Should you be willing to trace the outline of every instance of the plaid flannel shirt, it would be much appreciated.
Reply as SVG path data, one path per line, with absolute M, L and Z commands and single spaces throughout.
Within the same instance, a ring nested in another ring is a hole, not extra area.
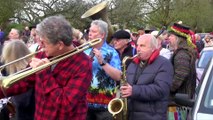
M 39 72 L 29 76 L 15 84 L 11 87 L 6 90 L 7 96 L 18 95 L 16 94 L 22 93 L 26 91 L 31 87 L 35 87 L 36 110 L 35 111 L 35 120 L 85 120 L 88 107 L 87 106 L 86 97 L 87 91 L 91 81 L 92 77 L 92 62 L 85 53 L 79 53 L 59 62 L 52 71 L 50 67 L 45 69 Z M 4 97 L 2 91 L 0 91 L 0 98 Z

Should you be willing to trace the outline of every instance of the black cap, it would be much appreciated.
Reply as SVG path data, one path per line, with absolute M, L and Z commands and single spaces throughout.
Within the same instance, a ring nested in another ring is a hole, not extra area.
M 112 35 L 112 40 L 113 38 L 120 39 L 130 39 L 130 33 L 124 30 L 120 30 L 116 32 Z

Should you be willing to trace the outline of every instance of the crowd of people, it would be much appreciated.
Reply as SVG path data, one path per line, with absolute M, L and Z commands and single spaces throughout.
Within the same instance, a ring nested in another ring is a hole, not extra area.
M 128 102 L 127 104 L 128 112 L 127 116 L 128 120 L 182 120 L 190 119 L 190 109 L 185 111 L 187 115 L 180 115 L 182 106 L 175 103 L 174 99 L 175 93 L 183 93 L 188 94 L 190 98 L 195 98 L 196 78 L 195 60 L 199 57 L 199 52 L 205 47 L 213 45 L 213 33 L 206 34 L 202 41 L 198 34 L 192 34 L 192 30 L 183 24 L 175 23 L 170 26 L 168 30 L 156 31 L 158 30 L 149 30 L 148 32 L 143 28 L 139 28 L 137 33 L 126 30 L 116 30 L 111 37 L 111 43 L 107 43 L 108 29 L 108 23 L 102 20 L 93 20 L 86 34 L 75 28 L 62 16 L 49 16 L 39 23 L 25 28 L 24 32 L 14 28 L 12 28 L 8 35 L 8 40 L 4 41 L 5 35 L 2 31 L 0 35 L 2 48 L 1 61 L 2 66 L 27 55 L 33 52 L 37 52 L 33 57 L 20 60 L 14 64 L 5 66 L 1 72 L 2 76 L 10 76 L 29 67 L 35 69 L 43 65 L 50 63 L 52 58 L 59 56 L 75 49 L 80 45 L 98 38 L 101 39 L 101 42 L 85 50 L 60 61 L 38 72 L 32 74 L 19 81 L 8 88 L 4 88 L 2 81 L 0 81 L 0 97 L 3 103 L 0 102 L 0 116 L 1 120 L 7 120 L 11 119 L 11 111 L 6 107 L 9 102 L 13 102 L 15 111 L 12 115 L 17 120 L 111 120 L 116 119 L 108 110 L 108 104 L 113 98 L 117 97 L 118 90 L 122 98 L 127 98 Z M 126 62 L 126 84 L 120 84 L 122 73 L 122 61 L 125 56 L 133 57 L 138 56 L 133 59 Z

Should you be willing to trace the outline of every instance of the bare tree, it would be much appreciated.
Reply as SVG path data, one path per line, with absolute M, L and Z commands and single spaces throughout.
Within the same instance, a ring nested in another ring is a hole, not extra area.
M 213 24 L 212 20 L 213 8 L 212 0 L 110 0 L 107 13 L 109 17 L 112 24 L 116 24 L 120 26 L 120 28 L 126 28 L 134 30 L 135 29 L 142 26 L 154 26 L 158 28 L 164 26 L 168 26 L 172 23 L 181 20 L 186 24 L 190 26 L 194 29 L 198 31 L 209 31 L 213 29 Z M 17 22 L 30 24 L 37 23 L 46 17 L 59 14 L 64 15 L 70 22 L 73 26 L 82 30 L 88 27 L 92 19 L 81 19 L 81 15 L 89 9 L 95 5 L 106 0 L 91 0 L 86 2 L 82 0 L 28 0 L 0 0 L 0 13 L 1 17 L 0 20 L 0 24 L 5 23 L 10 18 L 15 18 Z
M 11 19 L 14 15 L 16 10 L 20 8 L 21 7 L 22 7 L 20 3 L 22 1 L 20 0 L 15 1 L 13 0 L 1 0 L 0 3 L 0 17 L 1 15 L 0 20 L 0 26 L 5 27 L 6 27 L 7 23 L 10 22 L 10 17 Z

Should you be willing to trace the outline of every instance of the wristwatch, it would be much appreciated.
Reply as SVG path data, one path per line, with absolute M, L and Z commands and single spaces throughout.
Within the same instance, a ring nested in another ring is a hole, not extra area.
M 107 65 L 105 64 L 107 63 L 104 59 L 100 65 L 101 66 Z

